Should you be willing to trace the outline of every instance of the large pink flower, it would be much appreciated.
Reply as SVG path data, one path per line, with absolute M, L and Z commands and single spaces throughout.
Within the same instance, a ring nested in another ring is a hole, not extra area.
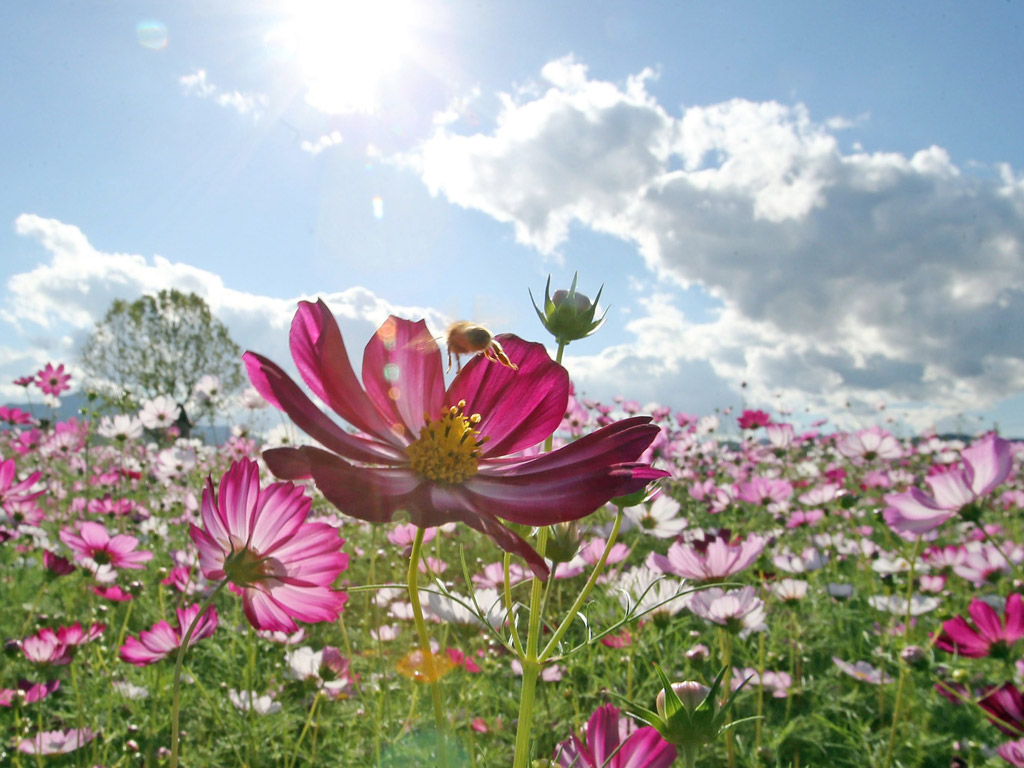
M 1012 455 L 1009 441 L 992 435 L 987 435 L 961 452 L 963 467 L 929 475 L 926 479 L 933 495 L 929 496 L 917 488 L 911 488 L 908 492 L 886 495 L 885 500 L 889 506 L 884 512 L 884 519 L 897 534 L 920 535 L 936 528 L 958 512 L 992 491 L 1006 480 L 1012 469 Z
M 325 523 L 306 522 L 312 503 L 302 488 L 291 483 L 275 482 L 260 490 L 258 464 L 248 459 L 233 463 L 221 480 L 218 494 L 209 478 L 203 493 L 201 510 L 203 529 L 191 524 L 190 534 L 199 551 L 200 566 L 209 580 L 227 579 L 243 591 L 243 605 L 246 616 L 256 629 L 289 632 L 297 630 L 296 619 L 306 622 L 334 621 L 347 599 L 347 595 L 330 589 L 331 585 L 348 563 L 348 555 L 339 551 L 343 542 L 335 528 Z
M 8 459 L 0 463 L 0 508 L 5 510 L 9 504 L 20 504 L 33 501 L 44 493 L 44 490 L 34 491 L 29 490 L 42 476 L 41 472 L 33 472 L 25 479 L 16 483 L 16 468 L 14 459 Z
M 363 389 L 353 370 L 336 321 L 324 303 L 301 302 L 291 327 L 290 346 L 300 375 L 315 394 L 362 434 L 351 435 L 328 418 L 276 364 L 250 351 L 244 355 L 250 379 L 259 392 L 324 447 L 276 448 L 263 453 L 269 468 L 278 476 L 289 480 L 312 478 L 323 494 L 345 514 L 373 522 L 387 522 L 401 509 L 421 528 L 459 520 L 490 536 L 501 547 L 522 556 L 542 579 L 548 577 L 547 565 L 523 539 L 499 522 L 499 518 L 526 525 L 541 526 L 583 518 L 614 497 L 640 490 L 652 479 L 667 474 L 635 461 L 659 433 L 648 417 L 634 417 L 612 424 L 551 453 L 529 456 L 516 455 L 549 437 L 563 419 L 570 392 L 567 372 L 549 358 L 542 345 L 503 334 L 500 344 L 519 369 L 513 370 L 476 355 L 445 389 L 441 352 L 424 323 L 389 317 L 366 345 L 362 368 Z

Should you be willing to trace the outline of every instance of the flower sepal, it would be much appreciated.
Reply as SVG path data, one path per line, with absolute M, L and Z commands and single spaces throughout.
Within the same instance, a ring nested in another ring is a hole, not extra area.
M 710 687 L 694 681 L 672 683 L 656 663 L 655 669 L 663 684 L 663 691 L 659 692 L 655 712 L 625 701 L 631 714 L 657 730 L 665 740 L 687 750 L 714 742 L 723 731 L 757 717 L 750 717 L 726 723 L 727 714 L 740 690 L 744 687 L 750 678 L 745 679 L 729 696 L 720 707 L 716 698 L 727 668 L 720 671 Z
M 603 285 L 592 302 L 587 296 L 576 292 L 578 273 L 575 273 L 569 290 L 556 290 L 553 296 L 550 292 L 550 275 L 547 281 L 543 306 L 543 312 L 531 295 L 535 310 L 544 327 L 563 345 L 589 336 L 596 332 L 606 319 L 607 311 L 598 319 L 594 320 Z

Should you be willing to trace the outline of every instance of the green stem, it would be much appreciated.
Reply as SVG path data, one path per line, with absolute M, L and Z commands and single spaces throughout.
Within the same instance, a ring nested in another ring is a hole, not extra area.
M 538 652 L 541 620 L 542 582 L 534 575 L 531 586 L 531 592 L 526 653 L 520 660 L 523 670 L 522 675 L 523 679 L 517 728 L 513 768 L 526 768 L 529 760 L 529 739 L 532 721 L 532 713 L 536 690 L 536 684 L 540 669 Z M 541 527 L 538 533 L 537 552 L 543 558 L 548 536 L 548 527 Z
M 720 661 L 725 670 L 722 680 L 722 690 L 727 697 L 731 689 L 731 679 L 732 669 L 731 665 L 732 645 L 732 635 L 723 627 L 719 629 L 720 655 Z M 735 747 L 732 727 L 726 731 L 727 768 L 735 768 L 736 764 Z M 731 715 L 727 715 L 726 724 L 732 721 Z
M 428 633 L 423 616 L 418 587 L 418 569 L 425 529 L 421 527 L 417 527 L 408 570 L 408 589 L 423 658 L 425 671 L 430 685 L 437 735 L 438 762 L 439 768 L 447 768 L 448 764 L 444 714 L 439 681 L 435 666 Z
M 683 764 L 684 768 L 695 768 L 696 764 L 697 747 L 693 745 L 685 745 L 681 747 L 682 752 L 681 756 L 683 760 Z
M 171 724 L 171 755 L 169 768 L 177 768 L 179 755 L 179 728 L 180 684 L 184 655 L 198 622 L 212 603 L 216 596 L 228 583 L 226 579 L 220 582 L 206 599 L 202 603 L 199 610 L 187 630 L 179 647 L 175 663 L 172 701 Z
M 302 730 L 294 747 L 292 756 L 288 764 L 288 768 L 294 768 L 298 755 L 299 749 L 309 729 L 322 694 L 318 689 L 314 695 L 314 699 Z

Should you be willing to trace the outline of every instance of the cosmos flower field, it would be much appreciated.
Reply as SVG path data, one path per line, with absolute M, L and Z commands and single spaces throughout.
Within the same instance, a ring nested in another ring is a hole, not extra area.
M 422 324 L 391 317 L 371 339 L 343 339 L 326 305 L 302 303 L 290 338 L 300 380 L 254 350 L 244 357 L 252 388 L 234 400 L 211 403 L 220 420 L 241 413 L 230 433 L 211 443 L 180 435 L 174 401 L 157 397 L 134 412 L 56 420 L 47 405 L 0 410 L 0 764 L 16 766 L 611 766 L 1024 766 L 1024 482 L 1024 445 L 992 433 L 947 437 L 869 425 L 850 430 L 794 426 L 782 412 L 691 414 L 622 397 L 603 404 L 574 391 L 562 367 L 537 342 L 499 336 L 503 356 L 465 355 L 457 375 Z M 18 379 L 28 396 L 58 397 L 77 385 L 60 365 Z M 348 351 L 366 346 L 362 377 L 347 365 Z M 211 370 L 193 397 L 211 399 L 218 373 Z

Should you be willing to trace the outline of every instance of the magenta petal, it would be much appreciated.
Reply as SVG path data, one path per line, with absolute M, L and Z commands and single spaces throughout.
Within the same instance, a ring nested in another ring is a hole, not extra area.
M 297 625 L 283 608 L 269 595 L 257 589 L 250 588 L 243 591 L 243 610 L 251 625 L 258 630 L 279 631 L 290 633 L 296 631 Z
M 324 496 L 345 514 L 372 522 L 385 522 L 390 520 L 396 511 L 402 509 L 415 500 L 415 494 L 424 481 L 410 469 L 357 467 L 330 453 L 313 447 L 305 447 L 301 450 L 308 464 L 311 476 Z
M 542 344 L 529 342 L 510 335 L 501 335 L 500 341 L 509 357 L 519 368 L 514 370 L 477 355 L 466 365 L 451 384 L 444 405 L 454 405 L 465 399 L 467 412 L 479 414 L 481 419 L 476 429 L 489 440 L 483 446 L 482 457 L 505 456 L 536 445 L 557 430 L 566 411 L 569 389 L 568 375 L 564 368 L 551 360 Z
M 975 495 L 969 486 L 966 474 L 963 470 L 954 470 L 927 477 L 926 481 L 930 488 L 938 505 L 950 509 L 958 509 L 970 503 L 975 499 Z
M 606 765 L 609 758 L 619 744 L 620 740 L 618 724 L 619 720 L 619 710 L 611 704 L 606 704 L 599 707 L 592 715 L 587 724 L 586 731 L 586 744 L 594 759 L 595 765 L 600 766 Z
M 1024 601 L 1021 594 L 1017 593 L 1012 593 L 1007 600 L 1005 611 L 1005 635 L 1007 642 L 1013 643 L 1024 637 Z
M 491 515 L 477 511 L 466 511 L 453 513 L 453 519 L 459 519 L 474 529 L 483 533 L 492 539 L 498 547 L 522 558 L 529 566 L 538 579 L 546 581 L 550 574 L 547 564 L 531 546 L 517 534 L 502 524 Z
M 423 427 L 425 414 L 435 419 L 440 415 L 445 391 L 440 349 L 432 338 L 423 320 L 414 322 L 390 316 L 369 341 L 364 352 L 362 374 L 367 396 L 395 434 L 404 436 L 407 442 L 415 440 Z
M 279 366 L 256 353 L 248 352 L 243 356 L 250 371 L 250 379 L 255 385 L 257 380 L 251 375 L 254 368 L 262 375 L 261 384 L 267 387 L 276 402 L 302 431 L 327 448 L 352 460 L 373 463 L 390 463 L 404 456 L 401 450 L 395 447 L 349 434 L 336 424 L 317 407 Z
M 617 768 L 669 768 L 675 762 L 677 755 L 676 748 L 662 737 L 655 728 L 649 726 L 638 729 L 627 740 L 617 756 L 618 761 Z
M 936 646 L 949 653 L 955 653 L 970 658 L 981 658 L 988 655 L 989 643 L 982 640 L 960 615 L 943 623 L 943 632 L 936 641 Z
M 303 379 L 314 393 L 340 416 L 358 429 L 381 437 L 381 422 L 361 386 L 351 365 L 346 348 L 335 318 L 323 301 L 319 299 L 315 304 L 301 301 L 290 329 L 290 345 L 294 361 Z
M 973 597 L 969 605 L 968 610 L 975 624 L 984 638 L 990 642 L 994 642 L 1002 638 L 1003 628 L 999 615 L 993 608 L 983 601 Z

